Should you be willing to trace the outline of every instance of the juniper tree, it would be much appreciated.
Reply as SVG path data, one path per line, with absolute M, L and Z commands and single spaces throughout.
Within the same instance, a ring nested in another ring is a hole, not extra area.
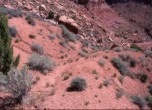
M 16 63 L 20 62 L 15 60 L 19 60 L 19 58 L 16 58 L 14 61 L 13 56 L 13 49 L 11 45 L 11 40 L 12 40 L 9 34 L 8 24 L 8 20 L 6 16 L 4 14 L 0 14 L 0 70 L 3 74 L 7 74 L 7 73 L 10 69 L 10 68 L 14 66 L 17 67 L 18 64 Z M 13 65 L 14 63 L 15 62 L 15 65 Z

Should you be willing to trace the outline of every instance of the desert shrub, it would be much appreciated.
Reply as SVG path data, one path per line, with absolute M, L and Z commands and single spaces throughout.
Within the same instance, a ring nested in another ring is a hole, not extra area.
M 63 33 L 63 37 L 70 41 L 75 43 L 77 40 L 77 39 L 76 35 L 69 31 L 64 25 L 60 25 L 60 26 L 62 29 Z
M 123 84 L 125 77 L 123 76 L 119 76 L 118 79 L 119 80 L 121 84 Z
M 85 52 L 81 50 L 82 51 L 79 51 L 78 55 L 80 55 L 82 57 L 86 57 L 88 54 Z
M 31 46 L 31 50 L 37 53 L 42 55 L 44 52 L 44 51 L 43 47 L 39 44 L 32 44 Z
M 116 93 L 116 97 L 117 99 L 121 98 L 124 94 L 124 90 L 122 88 L 118 88 L 120 89 L 117 89 Z
M 152 108 L 152 96 L 148 96 L 146 99 L 148 103 L 148 106 Z
M 98 63 L 99 65 L 103 67 L 104 67 L 105 63 L 105 61 L 101 59 L 98 61 Z
M 53 33 L 48 36 L 51 40 L 55 40 L 53 39 L 57 38 L 57 35 Z
M 103 85 L 107 87 L 110 83 L 111 82 L 107 79 L 105 79 L 103 83 Z
M 50 59 L 47 57 L 43 55 L 35 54 L 36 53 L 32 54 L 28 61 L 28 64 L 31 69 L 35 69 L 43 72 L 46 70 L 50 71 L 51 69 L 52 71 L 55 65 L 55 62 L 51 59 Z
M 85 79 L 78 77 L 75 78 L 71 81 L 70 86 L 68 89 L 68 90 L 73 91 L 81 91 L 85 89 L 87 85 Z
M 138 75 L 137 73 L 137 77 L 142 83 L 146 83 L 147 79 L 148 79 L 147 75 L 143 73 L 139 73 Z
M 148 57 L 152 58 L 152 50 L 148 50 L 144 51 L 145 56 Z
M 129 62 L 129 63 L 131 67 L 135 67 L 137 63 L 135 59 L 131 56 L 127 54 L 128 55 L 119 55 L 120 58 L 124 61 Z
M 89 1 L 90 0 L 75 0 L 76 2 L 82 5 L 87 5 Z
M 34 20 L 34 19 L 29 16 L 28 16 L 24 19 L 28 22 L 27 23 L 33 26 L 37 25 L 36 24 Z
M 129 71 L 127 67 L 122 61 L 121 59 L 117 58 L 113 58 L 111 61 L 111 62 L 115 68 L 117 68 L 121 75 L 126 75 L 130 72 Z
M 130 62 L 129 60 L 130 64 L 131 67 L 135 67 L 137 63 L 135 59 L 131 57 L 130 58 Z
M 22 13 L 20 10 L 12 9 L 4 7 L 0 7 L 0 12 L 3 13 L 8 14 L 12 17 L 22 17 L 23 14 Z
M 113 50 L 116 52 L 121 52 L 123 49 L 120 47 L 115 47 Z
M 132 96 L 131 98 L 133 103 L 137 105 L 142 109 L 144 109 L 144 108 L 147 104 L 146 100 L 142 97 L 136 96 Z
M 12 37 L 16 37 L 16 36 L 18 33 L 17 29 L 15 28 L 17 27 L 9 27 L 9 32 Z
M 85 47 L 90 47 L 91 46 L 90 42 L 86 39 L 85 39 L 81 41 L 82 45 Z
M 50 10 L 48 14 L 47 20 L 48 19 L 53 19 L 54 17 L 54 12 L 53 12 Z
M 12 95 L 16 100 L 17 98 L 19 102 L 17 103 L 21 103 L 23 96 L 25 96 L 31 88 L 32 80 L 32 79 L 31 75 L 27 73 L 27 69 L 25 66 L 22 70 L 14 69 L 14 68 L 9 71 L 8 74 L 9 75 L 6 75 L 0 74 L 0 83 L 3 87 L 4 86 L 5 89 L 9 91 L 8 92 L 12 94 Z
M 149 92 L 152 96 L 152 85 L 150 85 L 148 86 Z
M 60 41 L 59 44 L 65 48 L 69 47 L 68 46 L 66 41 Z
M 143 51 L 142 48 L 141 48 L 135 44 L 133 44 L 129 47 L 136 50 L 137 51 Z

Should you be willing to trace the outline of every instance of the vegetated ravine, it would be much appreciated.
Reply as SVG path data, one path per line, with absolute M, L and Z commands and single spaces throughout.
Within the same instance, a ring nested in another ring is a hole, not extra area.
M 140 31 L 144 33 L 146 35 L 147 35 L 150 40 L 152 39 L 152 0 L 106 0 L 106 1 L 115 11 L 119 13 L 119 15 L 126 19 L 128 21 L 133 25 L 139 29 L 138 31 Z

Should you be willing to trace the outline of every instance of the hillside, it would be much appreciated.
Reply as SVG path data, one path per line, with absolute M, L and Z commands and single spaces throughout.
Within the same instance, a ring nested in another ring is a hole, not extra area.
M 8 23 L 11 28 L 12 43 L 14 56 L 20 55 L 20 59 L 18 69 L 20 69 L 27 64 L 29 71 L 28 72 L 32 77 L 32 82 L 31 89 L 26 96 L 24 96 L 21 104 L 11 104 L 8 99 L 7 101 L 0 100 L 0 107 L 7 110 L 8 109 L 54 109 L 140 109 L 138 108 L 150 109 L 152 104 L 152 96 L 151 98 L 152 90 L 152 54 L 151 19 L 152 15 L 151 10 L 142 12 L 145 9 L 151 9 L 150 5 L 138 3 L 131 4 L 129 3 L 119 3 L 113 4 L 101 3 L 101 4 L 90 2 L 86 7 L 71 0 L 23 0 L 10 0 L 9 3 L 1 4 L 0 9 L 0 13 L 6 13 L 8 18 Z M 70 88 L 71 82 L 77 77 L 81 79 L 74 84 L 77 86 L 81 83 L 79 88 Z M 5 98 L 12 95 L 3 90 L 2 85 L 1 88 L 0 97 Z M 6 107 L 5 102 L 10 103 Z M 134 6 L 140 9 L 135 10 Z M 46 58 L 43 62 L 42 58 Z

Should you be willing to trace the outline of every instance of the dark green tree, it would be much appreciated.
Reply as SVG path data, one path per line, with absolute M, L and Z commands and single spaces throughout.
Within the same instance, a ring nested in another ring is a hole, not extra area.
M 7 74 L 7 73 L 10 69 L 11 67 L 16 66 L 18 65 L 14 65 L 13 66 L 14 62 L 16 62 L 13 58 L 13 49 L 11 45 L 11 40 L 12 40 L 9 34 L 8 24 L 8 20 L 6 16 L 4 14 L 0 14 L 0 70 L 3 74 Z M 17 61 L 19 58 L 16 58 Z M 18 60 L 17 62 L 19 62 Z

